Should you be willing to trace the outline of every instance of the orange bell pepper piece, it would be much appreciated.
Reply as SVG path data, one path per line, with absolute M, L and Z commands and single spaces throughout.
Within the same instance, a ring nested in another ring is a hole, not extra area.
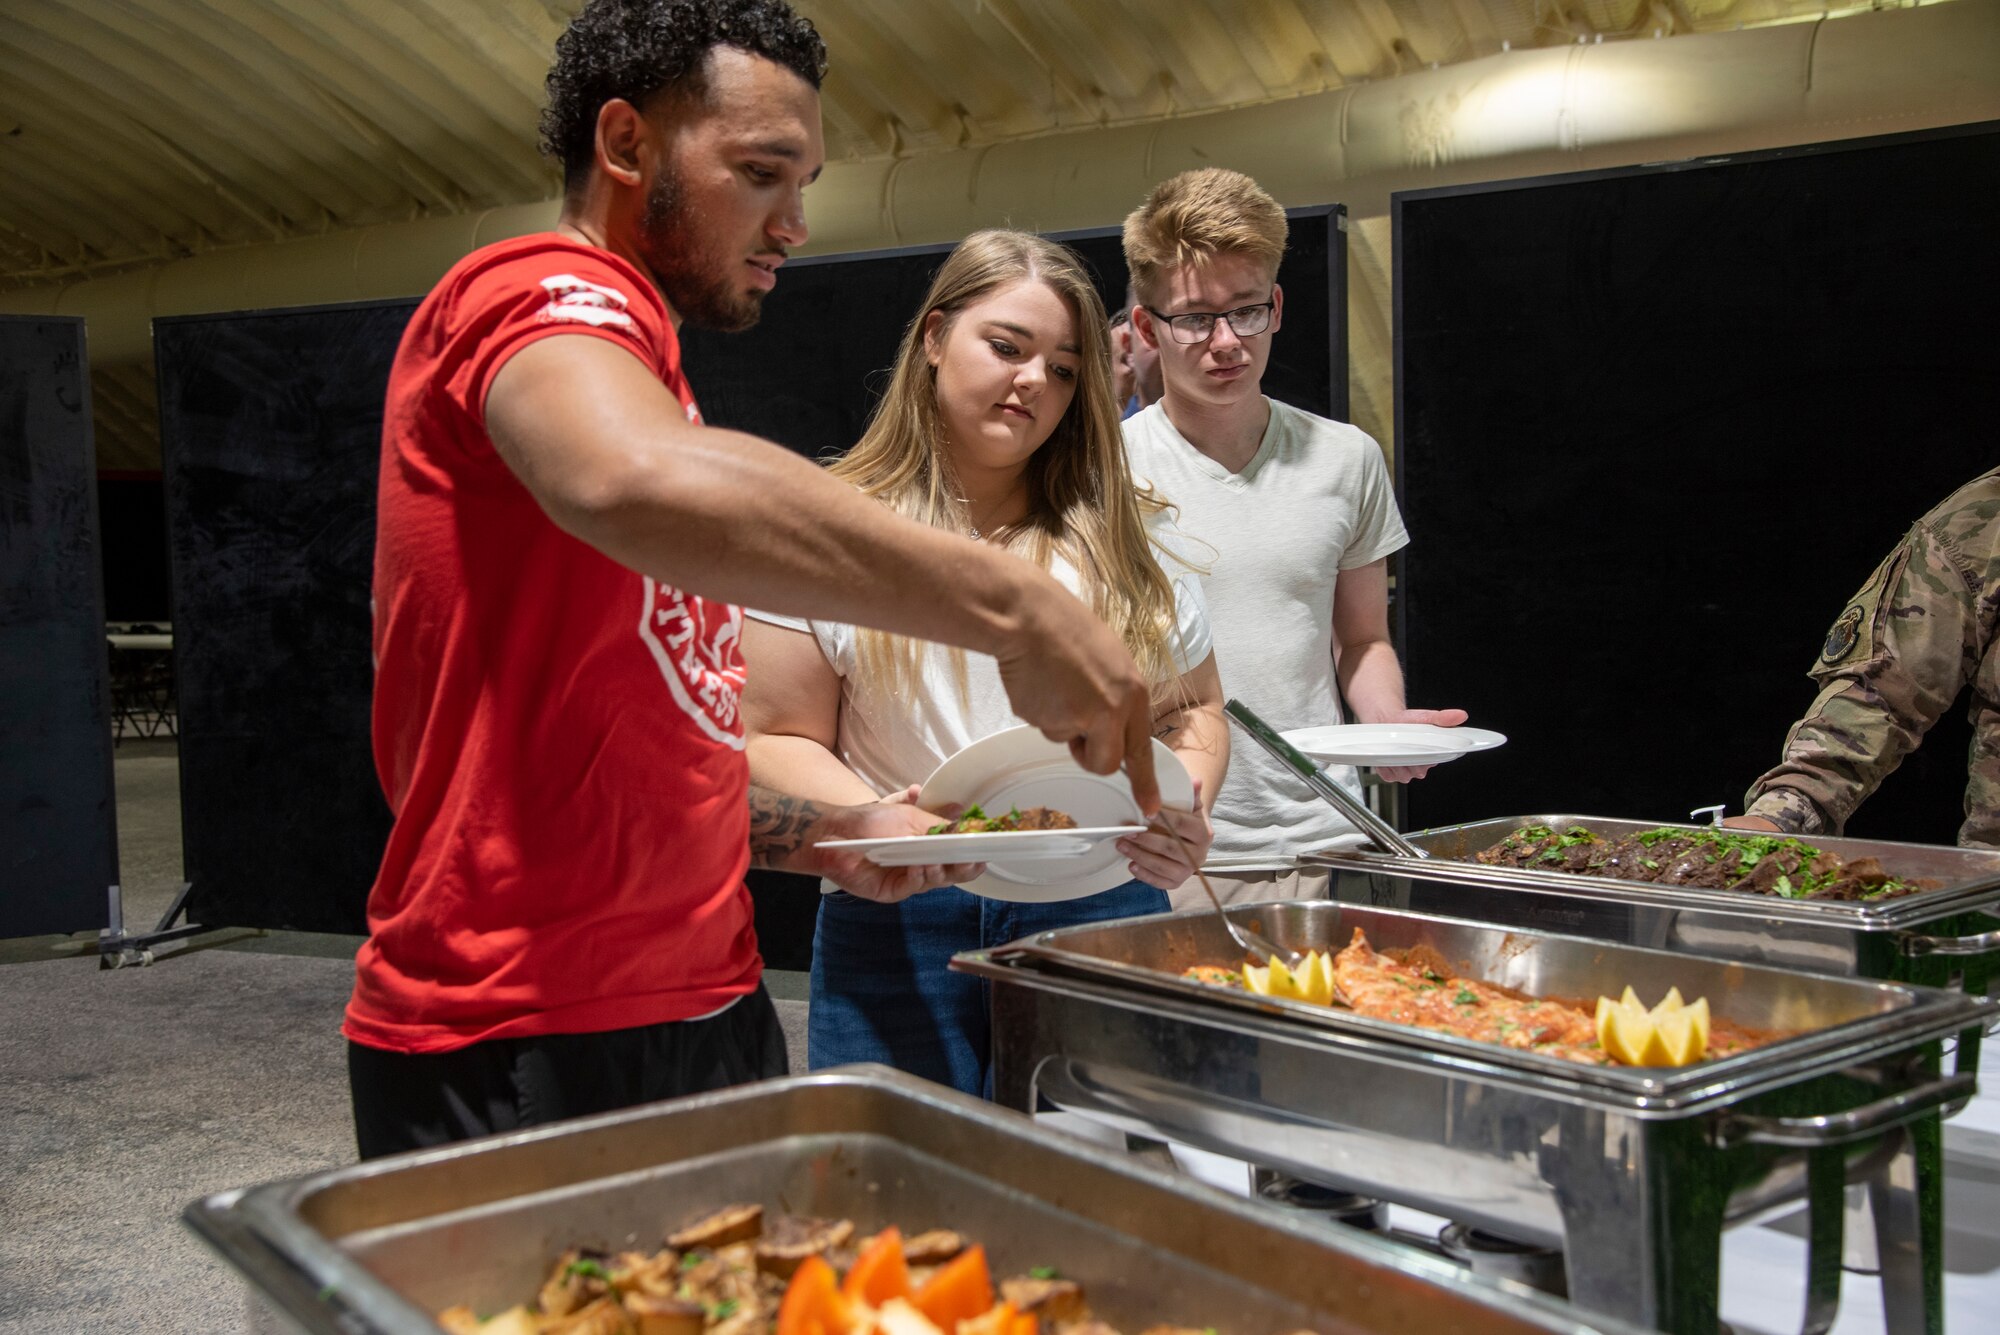
M 851 1301 L 879 1308 L 891 1298 L 910 1298 L 910 1278 L 899 1229 L 892 1226 L 879 1233 L 860 1254 L 842 1284 L 842 1294 Z
M 849 1335 L 855 1323 L 853 1303 L 842 1293 L 834 1270 L 821 1256 L 807 1258 L 794 1274 L 781 1303 L 776 1335 Z
M 955 1332 L 959 1322 L 985 1315 L 995 1304 L 993 1287 L 983 1245 L 974 1245 L 937 1271 L 913 1296 L 912 1303 L 944 1332 Z
M 1038 1335 L 1039 1322 L 1037 1317 L 1030 1313 L 1020 1313 L 1013 1318 L 1011 1331 L 1006 1335 Z

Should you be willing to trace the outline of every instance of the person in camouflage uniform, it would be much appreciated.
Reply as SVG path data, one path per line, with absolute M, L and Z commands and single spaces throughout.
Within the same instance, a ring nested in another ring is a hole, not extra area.
M 1837 619 L 1810 674 L 1822 688 L 1807 713 L 1788 733 L 1782 761 L 1756 781 L 1746 796 L 1746 813 L 1729 824 L 1808 835 L 1838 835 L 1855 809 L 1882 783 L 1970 681 L 1973 736 L 1959 845 L 2000 847 L 2000 636 L 2000 468 L 1969 483 L 1919 520 Z

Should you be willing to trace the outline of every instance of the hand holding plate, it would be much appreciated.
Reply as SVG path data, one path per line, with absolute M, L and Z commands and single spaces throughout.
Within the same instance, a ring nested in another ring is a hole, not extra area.
M 1419 709 L 1404 709 L 1377 722 L 1423 724 L 1448 728 L 1463 725 L 1470 715 L 1463 709 L 1452 708 L 1439 710 Z M 1380 779 L 1386 782 L 1406 782 L 1424 777 L 1433 768 L 1429 765 L 1409 766 L 1377 766 L 1374 771 Z
M 939 864 L 893 867 L 879 866 L 857 851 L 821 848 L 819 874 L 855 896 L 881 903 L 894 903 L 926 890 L 965 883 L 985 873 L 984 864 Z M 914 803 L 919 789 L 913 785 L 875 803 L 833 808 L 818 838 L 825 839 L 875 839 L 923 835 L 936 826 L 956 819 L 960 809 L 954 806 L 928 812 Z

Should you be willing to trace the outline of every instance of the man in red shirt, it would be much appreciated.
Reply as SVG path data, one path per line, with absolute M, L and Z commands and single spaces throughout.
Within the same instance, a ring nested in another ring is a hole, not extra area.
M 415 314 L 398 349 L 386 401 L 376 557 L 374 754 L 396 820 L 368 906 L 369 926 L 345 1023 L 358 1142 L 365 1157 L 783 1073 L 784 1042 L 764 989 L 743 873 L 751 863 L 823 875 L 885 902 L 968 875 L 964 866 L 888 870 L 818 852 L 819 839 L 919 833 L 933 820 L 906 800 L 837 809 L 749 787 L 740 714 L 742 605 L 878 627 L 997 655 L 1015 708 L 1101 773 L 1126 763 L 1142 808 L 1155 811 L 1146 685 L 1115 637 L 1044 572 L 994 548 L 899 519 L 787 450 L 743 434 L 705 428 L 679 361 L 679 325 L 741 330 L 752 324 L 788 250 L 806 240 L 801 193 L 823 164 L 817 89 L 826 59 L 818 34 L 779 0 L 592 0 L 558 43 L 542 137 L 566 172 L 558 228 L 474 251 L 441 280 Z

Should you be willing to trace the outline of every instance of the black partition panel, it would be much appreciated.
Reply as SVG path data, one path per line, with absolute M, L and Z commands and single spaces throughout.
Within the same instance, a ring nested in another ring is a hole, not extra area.
M 413 301 L 169 319 L 156 322 L 155 335 L 174 595 L 185 867 L 193 889 L 190 917 L 205 924 L 357 932 L 390 822 L 370 753 L 370 597 L 379 437 L 388 370 Z
M 886 383 L 901 339 L 951 245 L 803 258 L 785 265 L 757 326 L 742 334 L 684 333 L 685 364 L 706 421 L 766 436 L 811 457 L 837 456 L 859 438 Z M 1284 319 L 1264 381 L 1267 394 L 1323 415 L 1345 419 L 1348 407 L 1344 205 L 1291 209 L 1289 245 L 1278 276 L 1285 293 Z M 749 877 L 758 901 L 758 932 L 768 962 L 779 968 L 807 968 L 817 899 L 810 878 L 754 871 Z M 1083 257 L 1109 310 L 1122 305 L 1128 278 L 1118 229 L 1098 228 L 1056 235 Z
M 76 318 L 0 316 L 0 937 L 80 931 L 108 926 L 108 889 L 118 877 L 107 663 L 84 323 Z
M 1425 826 L 1535 810 L 1671 819 L 1719 801 L 1738 811 L 1748 784 L 1772 764 L 1815 689 L 1805 675 L 1846 602 L 1918 516 L 2000 459 L 1993 423 L 2000 415 L 2000 124 L 1658 166 L 1399 195 L 1395 198 L 1397 467 L 1413 544 L 1404 559 L 1400 625 L 1413 703 L 1462 706 L 1512 739 L 1501 751 L 1448 765 L 1411 788 L 1411 818 Z M 1949 843 L 1960 820 L 1969 733 L 1962 699 L 1849 826 L 1852 834 Z

